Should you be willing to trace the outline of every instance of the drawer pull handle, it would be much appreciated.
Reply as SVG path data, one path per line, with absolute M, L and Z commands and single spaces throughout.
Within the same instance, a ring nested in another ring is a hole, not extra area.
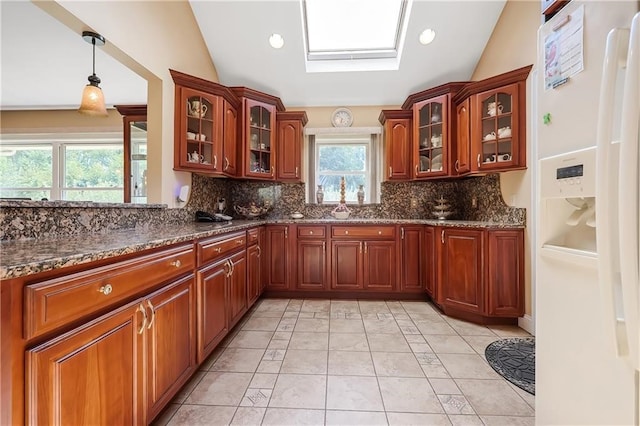
M 443 229 L 441 232 L 441 241 L 443 245 L 445 242 L 445 232 Z
M 480 154 L 478 154 L 477 157 L 477 166 L 479 169 L 480 165 Z
M 257 249 L 258 252 L 257 257 L 260 257 L 261 255 L 261 248 L 258 244 Z
M 401 227 L 401 239 L 404 239 L 405 232 L 404 227 Z
M 107 285 L 102 286 L 98 291 L 104 294 L 104 295 L 108 295 L 113 291 L 113 287 L 109 284 L 105 284 Z
M 218 247 L 213 250 L 217 253 L 221 253 L 222 249 L 221 247 Z
M 228 259 L 225 263 L 225 265 L 228 269 L 225 274 L 225 275 L 227 278 L 230 277 L 230 276 L 232 272 L 232 268 L 231 264 L 229 260 Z
M 138 330 L 138 334 L 142 334 L 143 333 L 147 323 L 147 316 L 146 311 L 143 304 L 141 302 L 137 310 L 135 310 L 141 312 L 143 316 L 143 320 L 140 329 Z
M 148 324 L 147 329 L 151 329 L 155 319 L 155 310 L 153 306 L 149 300 L 147 300 L 147 306 L 149 307 L 151 314 L 151 319 Z
M 171 262 L 171 265 L 177 268 L 181 267 L 182 265 L 181 261 L 180 260 L 176 260 L 176 261 Z
M 459 160 L 456 160 L 454 167 L 456 172 L 459 172 Z
M 367 243 L 365 240 L 364 247 L 364 251 L 366 254 L 367 250 Z
M 213 159 L 213 168 L 214 170 L 217 169 L 217 155 L 214 154 Z
M 237 240 L 236 243 L 237 244 L 239 245 L 244 244 L 244 240 L 240 239 L 241 240 Z
M 226 171 L 228 169 L 229 165 L 229 161 L 227 157 L 225 155 L 224 162 L 224 166 L 223 170 Z

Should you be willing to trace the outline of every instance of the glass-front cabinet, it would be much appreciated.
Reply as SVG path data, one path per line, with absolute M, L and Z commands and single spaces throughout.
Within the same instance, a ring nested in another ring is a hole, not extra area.
M 448 137 L 448 116 L 449 100 L 448 95 L 443 95 L 414 104 L 414 156 L 415 178 L 447 175 L 447 171 L 449 142 Z
M 239 116 L 240 126 L 239 144 L 241 164 L 238 174 L 245 178 L 265 180 L 276 180 L 277 152 L 277 138 L 276 113 L 285 111 L 284 106 L 279 98 L 274 96 L 245 87 L 231 87 L 232 92 L 239 98 L 242 105 Z
M 275 172 L 275 158 L 274 154 L 275 128 L 275 108 L 274 106 L 251 100 L 247 100 L 248 122 L 248 135 L 249 139 L 246 152 L 247 154 L 245 168 L 247 176 L 251 176 L 270 179 L 274 178 Z
M 180 126 L 184 140 L 183 149 L 181 153 L 182 157 L 179 162 L 181 166 L 193 169 L 205 169 L 217 171 L 221 160 L 217 151 L 221 150 L 222 142 L 218 129 L 222 129 L 222 124 L 216 122 L 218 105 L 218 97 L 198 91 L 182 87 L 182 126 Z
M 472 122 L 471 141 L 471 165 L 473 170 L 486 170 L 511 169 L 518 163 L 519 155 L 519 115 L 518 83 L 503 87 L 473 95 L 473 111 L 474 118 Z

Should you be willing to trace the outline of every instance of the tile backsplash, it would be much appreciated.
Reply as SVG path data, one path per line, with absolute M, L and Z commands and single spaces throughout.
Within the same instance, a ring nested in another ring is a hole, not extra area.
M 440 197 L 444 198 L 452 211 L 448 219 L 506 222 L 516 224 L 525 224 L 525 209 L 509 207 L 504 202 L 501 195 L 499 175 L 492 174 L 487 176 L 470 178 L 454 181 L 394 182 L 385 182 L 381 184 L 381 200 L 380 204 L 349 205 L 352 218 L 411 219 L 436 219 L 434 211 Z M 307 218 L 331 218 L 331 212 L 337 204 L 318 204 L 306 202 L 305 183 L 272 183 L 256 181 L 224 180 L 193 175 L 193 196 L 188 207 L 193 209 L 197 205 L 208 211 L 213 208 L 212 201 L 221 197 L 226 199 L 227 207 L 226 213 L 238 217 L 232 207 L 236 205 L 247 206 L 251 203 L 261 206 L 269 205 L 271 209 L 267 217 L 272 219 L 288 217 L 293 212 L 300 212 Z M 472 198 L 476 199 L 477 207 L 472 207 Z
M 225 214 L 240 218 L 233 208 L 236 205 L 247 206 L 251 203 L 271 206 L 267 219 L 288 218 L 291 213 L 299 211 L 308 219 L 329 219 L 336 204 L 310 204 L 306 202 L 305 183 L 272 183 L 207 177 L 194 174 L 192 178 L 191 196 L 185 208 L 168 208 L 164 205 L 147 206 L 126 204 L 101 205 L 93 203 L 55 202 L 3 202 L 0 212 L 0 240 L 77 237 L 85 233 L 104 233 L 114 229 L 141 228 L 192 221 L 196 210 L 216 212 L 217 200 L 224 199 L 226 203 Z M 384 182 L 381 186 L 381 204 L 349 205 L 352 218 L 409 219 L 435 219 L 434 212 L 437 201 L 440 197 L 446 199 L 453 212 L 449 219 L 497 222 L 523 225 L 525 221 L 525 209 L 513 208 L 506 205 L 502 199 L 499 176 L 494 174 L 481 177 L 469 178 L 455 181 L 397 182 Z M 477 207 L 472 208 L 472 198 L 477 200 Z

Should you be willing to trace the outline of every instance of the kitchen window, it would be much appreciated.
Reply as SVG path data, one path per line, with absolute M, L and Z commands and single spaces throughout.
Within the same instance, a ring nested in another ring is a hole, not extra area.
M 365 134 L 355 135 L 316 135 L 310 137 L 310 162 L 308 182 L 314 182 L 309 187 L 308 200 L 312 203 L 316 202 L 316 192 L 318 185 L 322 185 L 324 196 L 323 204 L 337 204 L 340 199 L 340 181 L 343 176 L 346 182 L 345 199 L 348 205 L 357 203 L 357 192 L 362 184 L 365 194 L 365 204 L 378 202 L 377 163 L 379 156 L 377 152 L 377 135 Z
M 82 201 L 107 202 L 123 203 L 124 188 L 123 183 L 123 143 L 121 137 L 97 137 L 93 134 L 90 139 L 73 137 L 65 138 L 52 135 L 44 135 L 40 137 L 30 137 L 18 136 L 14 138 L 4 137 L 0 148 L 0 198 L 17 198 Z

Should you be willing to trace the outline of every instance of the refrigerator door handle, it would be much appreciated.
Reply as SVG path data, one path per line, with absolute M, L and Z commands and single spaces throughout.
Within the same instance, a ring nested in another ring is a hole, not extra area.
M 608 33 L 600 91 L 596 142 L 597 143 L 596 178 L 596 216 L 597 220 L 596 233 L 598 257 L 598 277 L 602 302 L 602 307 L 605 317 L 605 327 L 610 331 L 606 334 L 615 336 L 614 342 L 617 355 L 622 358 L 628 355 L 628 343 L 625 326 L 620 320 L 623 315 L 621 311 L 621 287 L 618 260 L 618 231 L 616 218 L 617 212 L 617 175 L 615 171 L 618 166 L 617 158 L 614 158 L 612 145 L 615 96 L 615 91 L 619 70 L 625 66 L 629 31 L 625 29 L 613 29 Z
M 639 274 L 639 219 L 640 211 L 638 207 L 640 202 L 639 173 L 639 156 L 640 78 L 640 12 L 632 20 L 627 58 L 624 89 L 622 104 L 620 144 L 618 209 L 619 213 L 619 235 L 620 267 L 624 314 L 624 320 L 629 348 L 629 361 L 634 369 L 639 369 L 639 308 L 640 298 L 639 287 L 640 283 Z

